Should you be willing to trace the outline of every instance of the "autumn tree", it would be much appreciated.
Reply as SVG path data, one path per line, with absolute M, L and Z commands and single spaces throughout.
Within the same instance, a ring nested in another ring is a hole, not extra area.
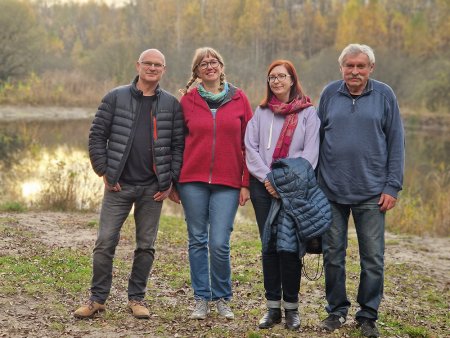
M 35 20 L 35 16 L 31 8 L 27 3 L 10 0 L 0 0 L 0 82 L 26 74 L 33 70 L 33 68 L 39 55 L 38 49 L 42 41 L 39 27 Z

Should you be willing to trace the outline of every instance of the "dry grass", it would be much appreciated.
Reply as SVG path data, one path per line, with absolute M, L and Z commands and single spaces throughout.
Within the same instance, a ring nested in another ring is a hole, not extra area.
M 100 81 L 78 71 L 67 72 L 57 71 L 50 71 L 43 74 L 39 77 L 32 73 L 27 79 L 13 83 L 7 82 L 0 86 L 0 105 L 34 105 L 76 107 L 97 106 L 104 94 L 116 85 L 112 80 L 106 81 Z

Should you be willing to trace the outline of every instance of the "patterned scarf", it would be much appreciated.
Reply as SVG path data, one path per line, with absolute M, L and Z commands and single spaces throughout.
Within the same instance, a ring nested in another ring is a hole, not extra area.
M 298 113 L 304 109 L 312 105 L 310 98 L 304 95 L 300 100 L 298 97 L 288 103 L 284 103 L 278 100 L 274 94 L 268 103 L 270 109 L 275 114 L 285 115 L 285 120 L 280 134 L 272 158 L 273 162 L 280 158 L 286 158 L 288 155 L 289 149 L 298 121 Z
M 200 95 L 205 101 L 212 102 L 221 102 L 225 97 L 228 93 L 229 87 L 227 82 L 224 83 L 224 88 L 220 93 L 216 94 L 214 94 L 204 89 L 203 85 L 200 82 L 197 87 L 198 91 Z

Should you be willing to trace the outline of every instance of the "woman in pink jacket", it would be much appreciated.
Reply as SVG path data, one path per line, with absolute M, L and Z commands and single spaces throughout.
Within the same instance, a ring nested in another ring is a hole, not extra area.
M 251 201 L 253 206 L 261 238 L 263 238 L 264 225 L 267 219 L 273 198 L 279 197 L 267 177 L 271 170 L 272 163 L 278 159 L 302 157 L 308 161 L 314 169 L 317 165 L 319 152 L 319 134 L 320 122 L 315 109 L 309 99 L 304 93 L 299 81 L 297 72 L 292 62 L 285 60 L 275 60 L 268 68 L 267 75 L 266 94 L 260 105 L 256 108 L 254 116 L 248 124 L 245 139 L 247 166 L 251 175 L 250 180 Z M 300 326 L 300 319 L 298 310 L 301 273 L 301 262 L 298 253 L 278 251 L 276 246 L 272 242 L 268 250 L 262 253 L 263 274 L 267 311 L 259 323 L 259 328 L 269 328 L 282 321 L 281 304 L 285 310 L 285 328 L 296 331 Z
M 247 124 L 253 115 L 249 101 L 242 90 L 233 86 L 225 80 L 224 63 L 222 56 L 212 48 L 204 47 L 196 50 L 192 64 L 192 76 L 183 92 L 180 102 L 183 108 L 186 130 L 184 156 L 177 192 L 172 194 L 172 200 L 180 199 L 185 213 L 189 239 L 189 257 L 192 286 L 196 303 L 195 308 L 191 315 L 191 319 L 205 319 L 209 311 L 208 301 L 216 302 L 218 314 L 228 319 L 234 319 L 234 315 L 229 305 L 232 295 L 230 256 L 230 238 L 238 205 L 243 206 L 249 198 L 249 175 L 246 167 L 244 137 Z M 189 89 L 197 81 L 196 87 Z

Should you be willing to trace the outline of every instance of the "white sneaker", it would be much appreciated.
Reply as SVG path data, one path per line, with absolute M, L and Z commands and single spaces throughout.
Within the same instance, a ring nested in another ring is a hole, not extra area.
M 227 301 L 223 299 L 219 299 L 216 303 L 217 309 L 219 315 L 226 318 L 226 319 L 233 320 L 234 318 L 234 314 L 231 309 L 228 302 Z
M 190 317 L 192 319 L 205 319 L 209 313 L 210 311 L 207 300 L 202 299 L 198 299 L 200 300 L 196 300 L 194 311 L 192 313 Z

